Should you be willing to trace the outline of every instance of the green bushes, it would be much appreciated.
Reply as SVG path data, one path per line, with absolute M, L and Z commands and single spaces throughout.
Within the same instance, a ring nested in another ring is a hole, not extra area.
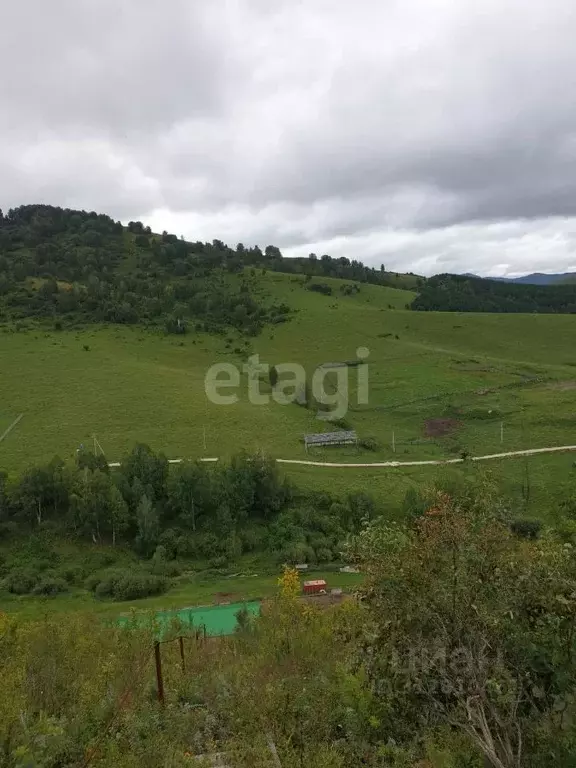
M 32 594 L 39 596 L 54 596 L 68 591 L 68 585 L 64 579 L 56 577 L 46 576 L 41 579 L 38 582 L 32 590 Z
M 365 437 L 360 439 L 358 444 L 360 448 L 373 452 L 375 452 L 379 450 L 381 446 L 378 440 L 372 437 Z
M 168 589 L 169 580 L 164 577 L 149 573 L 143 570 L 130 571 L 126 570 L 115 570 L 90 576 L 86 582 L 86 588 L 94 593 L 97 598 L 102 599 L 107 598 L 118 601 L 139 599 L 164 593 Z
M 539 520 L 519 519 L 511 523 L 510 528 L 513 533 L 520 537 L 528 539 L 538 539 L 541 530 L 542 524 Z
M 497 420 L 502 418 L 502 413 L 497 409 L 472 409 L 464 413 L 465 418 L 482 421 L 490 421 Z
M 68 585 L 65 580 L 55 575 L 47 574 L 40 575 L 37 571 L 31 569 L 21 568 L 16 568 L 9 573 L 4 581 L 4 588 L 9 592 L 15 595 L 25 595 L 32 594 L 38 596 L 53 596 L 68 591 Z
M 33 590 L 38 582 L 39 578 L 37 572 L 28 569 L 18 568 L 10 572 L 4 581 L 4 586 L 11 594 L 20 595 L 30 594 Z
M 325 283 L 311 283 L 306 287 L 310 291 L 320 293 L 326 295 L 332 295 L 332 287 Z

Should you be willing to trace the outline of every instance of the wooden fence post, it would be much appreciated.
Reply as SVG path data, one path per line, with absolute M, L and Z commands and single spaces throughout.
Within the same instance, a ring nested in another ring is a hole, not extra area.
M 185 671 L 185 659 L 184 644 L 184 640 L 182 636 L 180 636 L 179 639 L 179 644 L 181 660 L 182 672 L 184 675 Z
M 157 690 L 158 700 L 163 707 L 165 702 L 164 693 L 164 689 L 162 673 L 162 668 L 160 648 L 160 643 L 155 641 L 155 662 L 156 668 L 157 686 Z

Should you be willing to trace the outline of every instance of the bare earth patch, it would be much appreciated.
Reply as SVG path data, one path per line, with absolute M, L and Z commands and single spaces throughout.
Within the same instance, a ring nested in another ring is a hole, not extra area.
M 236 602 L 240 599 L 238 593 L 218 592 L 213 595 L 213 603 L 216 604 L 223 605 L 231 603 Z
M 553 382 L 548 385 L 549 390 L 550 389 L 562 391 L 567 391 L 576 389 L 576 380 L 567 380 L 565 381 Z
M 440 437 L 450 435 L 457 429 L 460 424 L 458 420 L 451 418 L 438 418 L 427 420 L 424 425 L 424 432 L 427 437 Z

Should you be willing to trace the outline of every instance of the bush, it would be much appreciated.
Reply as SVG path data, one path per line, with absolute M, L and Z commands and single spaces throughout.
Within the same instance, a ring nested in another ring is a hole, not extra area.
M 520 520 L 513 521 L 510 526 L 511 531 L 518 536 L 528 539 L 537 539 L 540 533 L 542 525 L 540 521 L 536 520 L 518 519 Z
M 111 553 L 104 551 L 96 551 L 90 553 L 85 564 L 86 570 L 91 571 L 99 570 L 113 565 L 117 561 L 117 557 Z
M 199 554 L 199 548 L 196 539 L 193 535 L 182 535 L 177 538 L 175 542 L 175 556 L 185 558 L 196 558 Z
M 319 563 L 323 563 L 330 562 L 334 559 L 333 554 L 331 550 L 327 548 L 320 548 L 316 550 L 316 558 Z
M 221 554 L 222 550 L 222 544 L 214 533 L 207 533 L 197 536 L 198 553 L 203 557 L 209 558 Z
M 60 574 L 61 578 L 65 580 L 69 584 L 77 586 L 81 586 L 83 584 L 85 577 L 85 572 L 83 568 L 79 566 L 69 566 L 61 569 Z
M 472 409 L 464 414 L 467 418 L 475 420 L 481 420 L 490 421 L 500 419 L 502 418 L 502 413 L 497 409 Z
M 118 601 L 140 599 L 148 596 L 161 594 L 167 590 L 170 582 L 165 577 L 152 574 L 142 570 L 136 571 L 118 570 L 90 577 L 85 584 L 99 599 L 108 598 Z
M 33 571 L 25 569 L 15 569 L 9 573 L 4 582 L 6 589 L 13 594 L 20 595 L 30 594 L 38 583 L 39 577 L 37 573 Z
M 159 544 L 151 560 L 147 565 L 147 569 L 151 573 L 158 576 L 172 577 L 180 575 L 183 569 L 177 561 L 168 559 L 165 547 Z
M 43 577 L 36 585 L 31 592 L 35 595 L 54 596 L 68 591 L 68 585 L 64 579 L 56 577 Z
M 370 437 L 366 437 L 359 440 L 359 447 L 369 451 L 378 451 L 380 448 L 380 443 L 374 438 Z
M 343 430 L 348 431 L 352 430 L 352 425 L 344 418 L 339 418 L 333 422 L 334 426 L 336 426 L 340 429 Z
M 325 295 L 332 295 L 332 287 L 324 283 L 310 283 L 307 287 L 308 290 L 315 292 L 321 293 Z

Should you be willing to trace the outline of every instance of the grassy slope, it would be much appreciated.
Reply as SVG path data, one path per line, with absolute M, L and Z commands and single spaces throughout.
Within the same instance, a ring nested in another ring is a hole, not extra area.
M 298 310 L 292 322 L 267 330 L 252 342 L 252 350 L 269 363 L 298 362 L 310 370 L 321 362 L 353 358 L 358 345 L 370 348 L 371 399 L 369 406 L 353 407 L 347 418 L 362 436 L 375 436 L 382 444 L 376 453 L 340 449 L 316 452 L 309 458 L 372 461 L 394 458 L 402 460 L 449 456 L 465 448 L 474 454 L 574 442 L 575 363 L 572 340 L 576 319 L 570 316 L 411 313 L 404 308 L 412 293 L 364 285 L 355 297 L 328 297 L 307 291 L 296 279 L 276 273 L 260 277 L 262 291 L 284 300 Z M 77 446 L 96 433 L 110 460 L 119 458 L 137 441 L 144 441 L 174 457 L 226 456 L 240 449 L 262 449 L 278 457 L 304 458 L 301 434 L 324 429 L 309 411 L 296 406 L 251 406 L 243 389 L 239 403 L 232 407 L 215 406 L 205 400 L 203 382 L 206 369 L 214 362 L 243 360 L 225 350 L 222 338 L 190 335 L 183 340 L 135 329 L 114 327 L 65 332 L 0 333 L 0 429 L 6 428 L 21 411 L 26 416 L 0 446 L 0 466 L 13 472 L 58 454 L 71 461 Z M 514 499 L 518 514 L 552 519 L 559 499 L 574 490 L 573 457 L 565 455 L 508 460 L 459 468 L 361 469 L 290 467 L 289 476 L 301 486 L 344 494 L 354 491 L 371 491 L 387 506 L 390 517 L 399 515 L 399 502 L 409 486 L 431 485 L 442 477 L 490 475 Z M 277 581 L 273 568 L 262 566 L 259 577 L 203 580 L 200 576 L 184 577 L 168 595 L 139 602 L 140 607 L 159 608 L 209 602 L 214 592 L 225 591 L 247 598 L 271 594 Z M 128 606 L 96 602 L 81 590 L 51 602 L 28 598 L 6 600 L 5 609 L 31 615 L 43 610 L 95 609 L 116 614 Z M 424 420 L 444 416 L 458 407 L 461 425 L 455 435 L 434 440 L 423 437 Z M 503 413 L 506 440 L 500 445 L 500 417 L 488 420 L 472 418 L 491 409 Z M 520 495 L 528 471 L 532 491 L 528 502 Z M 331 576 L 331 585 L 348 586 L 348 576 Z M 392 431 L 396 433 L 397 453 L 393 455 L 390 444 Z M 351 386 L 357 375 L 350 370 Z
M 266 331 L 252 342 L 252 350 L 269 363 L 300 362 L 310 371 L 321 362 L 354 358 L 358 346 L 370 348 L 370 405 L 354 406 L 355 372 L 350 368 L 352 406 L 347 418 L 361 436 L 374 436 L 381 444 L 380 451 L 357 454 L 353 448 L 314 452 L 309 458 L 361 461 L 425 459 L 456 455 L 464 448 L 474 454 L 575 442 L 573 436 L 576 369 L 572 340 L 576 319 L 570 316 L 413 313 L 403 309 L 413 294 L 403 291 L 363 285 L 357 297 L 325 296 L 305 290 L 297 279 L 274 273 L 260 277 L 262 290 L 298 309 L 293 321 Z M 278 457 L 305 458 L 300 436 L 325 427 L 312 413 L 294 405 L 250 405 L 244 381 L 236 406 L 217 406 L 207 401 L 203 386 L 205 372 L 214 361 L 244 362 L 225 350 L 222 338 L 190 335 L 183 340 L 137 329 L 115 327 L 68 332 L 0 333 L 0 427 L 24 411 L 24 419 L 0 446 L 0 465 L 11 472 L 58 455 L 70 460 L 81 442 L 89 444 L 95 432 L 110 460 L 118 459 L 139 440 L 173 457 L 227 456 L 239 449 L 261 450 Z M 303 484 L 343 489 L 368 486 L 386 497 L 399 498 L 408 483 L 435 477 L 436 470 L 338 470 L 295 468 L 289 472 Z M 451 436 L 435 439 L 424 438 L 424 421 L 457 412 L 461 427 Z M 555 478 L 565 478 L 569 457 L 531 459 L 533 466 L 550 465 Z M 492 466 L 496 475 L 515 477 L 524 463 L 512 460 L 504 466 Z M 396 433 L 397 453 L 391 453 L 391 432 Z M 505 423 L 504 444 L 500 443 L 500 418 Z M 337 288 L 340 281 L 325 280 Z M 534 383 L 534 376 L 548 379 Z

